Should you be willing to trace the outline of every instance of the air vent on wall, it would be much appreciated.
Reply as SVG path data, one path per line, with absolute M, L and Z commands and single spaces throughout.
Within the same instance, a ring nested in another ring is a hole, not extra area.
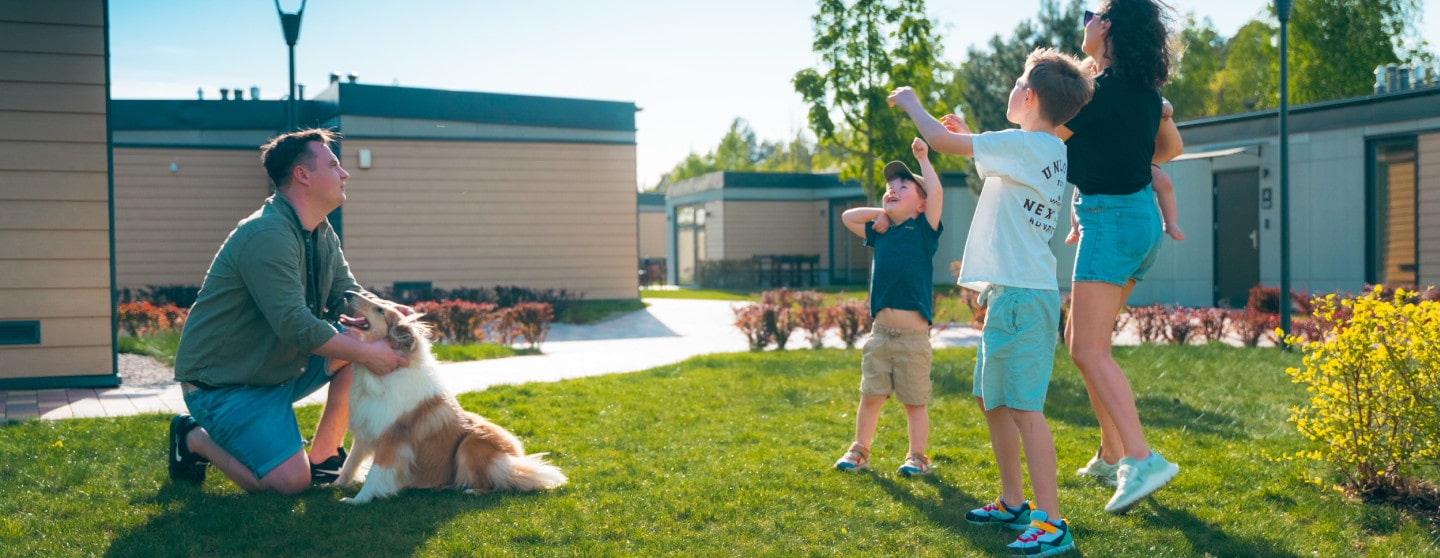
M 0 345 L 17 345 L 40 344 L 40 321 L 11 321 L 9 322 L 0 322 Z

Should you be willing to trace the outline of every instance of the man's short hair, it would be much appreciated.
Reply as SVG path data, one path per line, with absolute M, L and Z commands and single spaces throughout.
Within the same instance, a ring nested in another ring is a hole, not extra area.
M 1074 57 L 1049 48 L 1037 48 L 1027 57 L 1026 66 L 1028 86 L 1038 97 L 1041 117 L 1053 125 L 1062 125 L 1074 118 L 1093 96 L 1094 82 L 1081 68 L 1080 62 Z
M 319 142 L 328 147 L 340 138 L 340 133 L 320 128 L 313 128 L 293 132 L 274 137 L 260 148 L 261 161 L 269 177 L 277 191 L 288 184 L 294 166 L 311 163 L 311 156 L 308 151 L 308 143 Z

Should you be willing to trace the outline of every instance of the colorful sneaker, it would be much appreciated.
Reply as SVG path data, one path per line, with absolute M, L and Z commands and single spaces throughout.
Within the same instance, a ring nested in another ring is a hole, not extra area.
M 1075 546 L 1067 521 L 1062 519 L 1058 522 L 1049 521 L 1046 512 L 1040 510 L 1036 510 L 1031 513 L 1031 522 L 1025 532 L 1020 535 L 1015 541 L 1007 546 L 1012 556 L 1025 556 L 1029 557 L 1044 556 L 1051 556 L 1073 550 Z
M 869 450 L 855 441 L 847 451 L 834 465 L 837 470 L 844 471 L 860 471 L 868 469 L 869 454 Z
M 1032 518 L 1033 503 L 1027 500 L 1021 506 L 1012 508 L 1005 504 L 1002 499 L 997 498 L 995 502 L 988 504 L 983 507 L 972 510 L 966 513 L 965 518 L 968 523 L 979 525 L 1001 525 L 1017 530 L 1025 529 L 1031 524 Z
M 899 475 L 907 477 L 928 475 L 931 470 L 930 461 L 928 457 L 922 454 L 915 454 L 913 453 L 908 455 L 906 459 L 897 472 Z
M 331 457 L 320 463 L 311 465 L 312 484 L 319 485 L 329 484 L 338 479 L 340 471 L 343 468 L 347 455 L 343 446 L 337 449 L 337 455 Z
M 1126 457 L 1120 460 L 1117 474 L 1118 486 L 1112 498 L 1105 506 L 1105 511 L 1112 514 L 1124 514 L 1141 501 L 1169 483 L 1178 473 L 1180 467 L 1167 461 L 1153 450 L 1148 457 L 1142 460 Z
M 1084 467 L 1077 470 L 1076 475 L 1082 477 L 1090 477 L 1100 483 L 1113 488 L 1117 486 L 1117 473 L 1119 468 L 1118 464 L 1111 464 L 1104 461 L 1097 453 Z
M 195 419 L 190 414 L 178 414 L 171 419 L 169 430 L 169 442 L 168 463 L 169 475 L 172 481 L 182 481 L 198 484 L 204 481 L 209 460 L 191 451 L 188 446 L 187 436 L 190 431 L 199 426 Z

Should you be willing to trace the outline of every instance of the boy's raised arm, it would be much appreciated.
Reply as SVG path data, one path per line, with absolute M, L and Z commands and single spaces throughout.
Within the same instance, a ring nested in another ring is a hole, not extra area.
M 842 221 L 846 228 L 862 238 L 866 237 L 865 226 L 866 223 L 873 221 L 883 214 L 884 209 L 876 207 L 860 207 L 847 210 L 842 214 Z
M 908 86 L 896 89 L 887 99 L 888 103 L 906 111 L 923 137 L 935 150 L 944 153 L 968 156 L 973 156 L 973 147 L 970 135 L 951 131 L 943 124 L 928 113 L 921 104 L 915 91 Z
M 926 199 L 926 206 L 925 215 L 932 229 L 938 229 L 943 211 L 943 188 L 937 173 L 928 157 L 929 149 L 924 140 L 916 137 L 912 143 L 912 149 L 922 172 L 922 179 L 925 183 Z

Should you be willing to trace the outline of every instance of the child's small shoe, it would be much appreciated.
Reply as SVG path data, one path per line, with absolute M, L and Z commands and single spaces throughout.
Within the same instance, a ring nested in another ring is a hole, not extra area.
M 859 471 L 868 469 L 869 453 L 869 449 L 856 442 L 851 445 L 847 451 L 834 465 L 835 469 L 842 471 Z
M 931 470 L 930 460 L 927 456 L 920 454 L 910 453 L 904 462 L 897 472 L 899 475 L 907 477 L 928 475 Z
M 1000 525 L 1017 530 L 1025 529 L 1031 524 L 1032 518 L 1033 503 L 1027 500 L 1021 506 L 1012 508 L 1004 503 L 1002 499 L 997 498 L 994 502 L 966 513 L 965 518 L 968 523 L 979 525 Z
M 1054 555 L 1073 550 L 1075 546 L 1067 521 L 1063 520 L 1056 522 L 1049 521 L 1045 512 L 1041 510 L 1036 510 L 1031 513 L 1031 521 L 1029 527 L 1012 543 L 1006 546 L 1012 556 L 1025 556 L 1029 557 Z

